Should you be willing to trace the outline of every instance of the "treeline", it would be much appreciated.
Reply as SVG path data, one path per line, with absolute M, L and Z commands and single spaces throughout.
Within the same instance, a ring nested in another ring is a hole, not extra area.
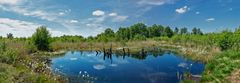
M 186 28 L 170 28 L 168 25 L 167 27 L 160 25 L 155 24 L 151 26 L 148 26 L 142 23 L 138 23 L 128 27 L 121 27 L 115 32 L 110 28 L 108 28 L 103 32 L 94 37 L 92 36 L 85 38 L 81 36 L 70 36 L 66 35 L 59 37 L 54 37 L 53 40 L 61 41 L 66 42 L 73 42 L 86 41 L 90 41 L 107 42 L 121 41 L 138 40 L 146 40 L 147 38 L 162 37 L 166 37 L 170 38 L 174 36 L 175 35 L 191 35 L 189 34 L 196 35 L 203 35 L 203 32 L 199 29 L 201 28 L 196 28 L 196 27 L 191 30 L 193 31 L 188 31 L 188 29 Z
M 137 40 L 146 40 L 146 38 L 161 37 L 166 37 L 170 38 L 174 36 L 174 35 L 183 34 L 190 34 L 199 35 L 203 35 L 203 32 L 199 29 L 201 28 L 194 28 L 193 27 L 192 32 L 189 32 L 187 28 L 177 28 L 177 27 L 174 29 L 170 28 L 169 26 L 165 27 L 161 25 L 157 25 L 155 24 L 151 26 L 146 26 L 146 25 L 142 23 L 138 23 L 128 27 L 121 27 L 115 32 L 111 29 L 109 28 L 107 29 L 102 33 L 96 36 L 95 39 L 98 41 L 106 41 L 104 42 L 113 41 L 120 41 Z

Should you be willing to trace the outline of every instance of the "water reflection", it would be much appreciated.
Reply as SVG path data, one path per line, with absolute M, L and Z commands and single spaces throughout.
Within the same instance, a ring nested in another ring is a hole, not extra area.
M 184 72 L 190 72 L 194 75 L 200 75 L 204 68 L 204 64 L 181 57 L 171 52 L 162 51 L 157 49 L 158 50 L 148 51 L 143 50 L 140 52 L 134 53 L 130 53 L 125 49 L 126 52 L 119 52 L 108 54 L 103 52 L 89 51 L 74 51 L 68 52 L 62 57 L 52 58 L 52 68 L 56 73 L 69 78 L 69 82 L 72 83 L 95 82 L 94 83 L 131 83 L 157 83 L 162 82 L 173 83 L 180 82 L 180 80 L 184 79 Z

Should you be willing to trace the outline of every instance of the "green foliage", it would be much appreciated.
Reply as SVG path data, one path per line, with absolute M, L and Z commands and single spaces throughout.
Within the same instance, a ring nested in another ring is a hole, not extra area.
M 7 49 L 4 53 L 3 51 L 3 54 L 0 55 L 0 62 L 10 64 L 14 64 L 18 58 L 19 56 L 19 52 L 18 54 L 15 50 L 11 49 Z
M 185 28 L 181 28 L 180 30 L 180 34 L 188 34 L 188 32 L 187 28 L 183 27 Z
M 179 29 L 176 27 L 174 30 L 174 34 L 179 34 Z
M 7 36 L 8 39 L 13 39 L 13 34 L 12 33 L 8 33 Z
M 32 53 L 36 52 L 37 51 L 37 47 L 32 43 L 34 42 L 28 41 L 27 42 L 26 47 L 29 54 Z
M 32 40 L 33 44 L 37 47 L 38 50 L 40 50 L 44 51 L 49 50 L 50 39 L 51 37 L 49 32 L 45 26 L 40 26 L 42 27 L 37 28 L 36 32 L 32 35 Z
M 16 69 L 11 66 L 7 64 L 0 63 L 1 67 L 0 65 L 0 82 L 3 83 L 11 83 L 11 81 L 12 77 L 10 77 L 14 75 L 18 72 L 16 72 Z
M 120 29 L 116 32 L 116 36 L 118 41 L 121 40 L 125 41 L 130 39 L 131 38 L 130 29 L 128 28 L 118 28 Z
M 154 24 L 154 25 L 148 28 L 149 30 L 149 37 L 159 37 L 164 35 L 164 27 L 163 26 Z
M 3 40 L 3 42 L 0 42 L 0 54 L 4 54 L 2 53 L 5 52 L 6 50 L 6 44 Z
M 51 38 L 51 42 L 61 41 L 62 42 L 73 42 L 71 43 L 78 42 L 82 42 L 86 40 L 81 36 L 79 36 L 75 35 L 75 36 L 64 35 L 60 37 L 55 37 Z
M 131 35 L 131 39 L 132 38 L 136 35 L 138 34 L 143 35 L 147 37 L 148 37 L 148 33 L 149 35 L 147 28 L 147 26 L 145 24 L 141 23 L 136 23 L 138 24 L 134 24 L 133 26 L 130 26 L 131 33 L 130 31 Z
M 205 82 L 209 82 L 216 81 L 225 82 L 229 80 L 225 79 L 225 77 L 229 76 L 229 75 L 231 72 L 240 68 L 240 61 L 239 63 L 240 57 L 240 52 L 232 51 L 226 51 L 222 53 L 215 56 L 215 58 L 209 62 L 206 66 L 206 68 L 203 74 L 202 80 L 200 81 Z
M 146 40 L 146 37 L 144 35 L 138 34 L 134 36 L 134 40 Z
M 162 37 L 164 37 L 165 36 L 170 38 L 175 35 L 178 35 L 179 31 L 178 27 L 177 29 L 176 27 L 174 32 L 170 27 L 165 27 L 161 25 L 157 25 L 155 24 L 151 26 L 146 26 L 146 25 L 142 23 L 138 23 L 136 24 L 135 24 L 129 27 L 120 27 L 118 31 L 115 34 L 110 28 L 106 29 L 104 33 L 98 34 L 96 38 L 92 38 L 95 39 L 97 39 L 97 41 L 102 41 L 106 42 L 113 41 L 122 41 L 135 40 L 139 40 L 140 37 L 140 40 L 145 40 L 145 38 Z M 182 33 L 183 34 L 187 34 L 187 28 L 183 28 L 184 31 L 185 29 L 185 33 L 183 30 Z
M 172 31 L 170 27 L 166 27 L 165 30 L 165 35 L 170 38 L 174 35 L 174 32 Z
M 201 28 L 197 28 L 195 26 L 192 30 L 192 34 L 197 35 L 203 35 L 203 32 L 199 29 Z
M 235 42 L 230 40 L 232 39 L 230 39 L 233 34 L 231 33 L 233 32 L 227 31 L 223 31 L 224 32 L 220 35 L 220 39 L 218 43 L 218 44 L 221 49 L 222 50 L 226 50 L 231 48 L 233 44 L 232 42 Z

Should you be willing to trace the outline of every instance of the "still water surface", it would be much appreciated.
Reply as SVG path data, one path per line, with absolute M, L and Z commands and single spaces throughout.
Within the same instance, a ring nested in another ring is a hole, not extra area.
M 199 62 L 184 58 L 179 55 L 169 52 L 162 52 L 157 54 L 153 54 L 149 53 L 145 55 L 138 54 L 132 55 L 124 55 L 126 56 L 119 54 L 105 55 L 102 53 L 96 54 L 96 52 L 94 51 L 69 51 L 62 56 L 60 57 L 52 58 L 52 62 L 51 66 L 54 72 L 58 74 L 62 75 L 68 78 L 70 83 L 92 82 L 97 83 L 179 83 L 181 78 L 182 80 L 183 78 L 182 74 L 185 72 L 189 71 L 194 75 L 201 75 L 204 69 L 204 64 Z

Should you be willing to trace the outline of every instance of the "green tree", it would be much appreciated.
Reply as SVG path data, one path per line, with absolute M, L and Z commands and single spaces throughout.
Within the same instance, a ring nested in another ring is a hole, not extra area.
M 170 38 L 171 37 L 175 34 L 174 33 L 170 27 L 166 27 L 165 30 L 165 35 Z
M 154 24 L 153 26 L 152 24 L 152 26 L 148 28 L 149 34 L 148 38 L 149 37 L 158 37 L 163 36 L 164 28 L 163 26 Z
M 240 34 L 240 25 L 235 31 L 235 33 Z
M 12 33 L 8 33 L 7 36 L 8 39 L 13 39 L 13 34 Z
M 128 28 L 124 28 L 120 27 L 118 31 L 116 33 L 117 39 L 120 40 L 129 40 L 131 38 L 130 35 L 131 37 L 130 33 L 130 29 Z
M 176 27 L 174 30 L 174 34 L 178 34 L 179 33 L 179 29 Z
M 148 37 L 149 33 L 148 34 L 147 26 L 145 24 L 141 23 L 137 23 L 137 24 L 132 25 L 134 26 L 130 26 L 130 31 L 131 29 L 130 34 L 131 32 L 131 38 L 132 38 L 136 35 L 138 34 L 143 35 L 147 37 Z
M 40 26 L 42 27 L 38 27 L 36 30 L 36 31 L 32 36 L 32 40 L 33 44 L 37 47 L 38 50 L 46 51 L 49 50 L 49 47 L 51 35 L 50 35 L 49 31 L 48 31 L 46 26 Z
M 231 36 L 233 35 L 231 31 L 226 30 L 224 31 L 220 34 L 220 41 L 219 39 L 218 44 L 221 50 L 226 50 L 230 49 L 233 45 L 233 41 L 231 41 Z
M 134 40 L 146 40 L 146 37 L 144 35 L 138 34 L 134 36 Z
M 188 32 L 187 28 L 183 27 L 185 28 L 181 28 L 180 30 L 180 34 L 187 34 Z
M 195 26 L 192 30 L 192 34 L 196 35 L 198 32 L 198 30 Z
M 199 27 L 197 30 L 197 34 L 199 35 L 203 35 L 203 33 Z
M 104 33 L 107 37 L 114 37 L 114 33 L 115 35 L 114 31 L 110 28 L 107 28 Z

